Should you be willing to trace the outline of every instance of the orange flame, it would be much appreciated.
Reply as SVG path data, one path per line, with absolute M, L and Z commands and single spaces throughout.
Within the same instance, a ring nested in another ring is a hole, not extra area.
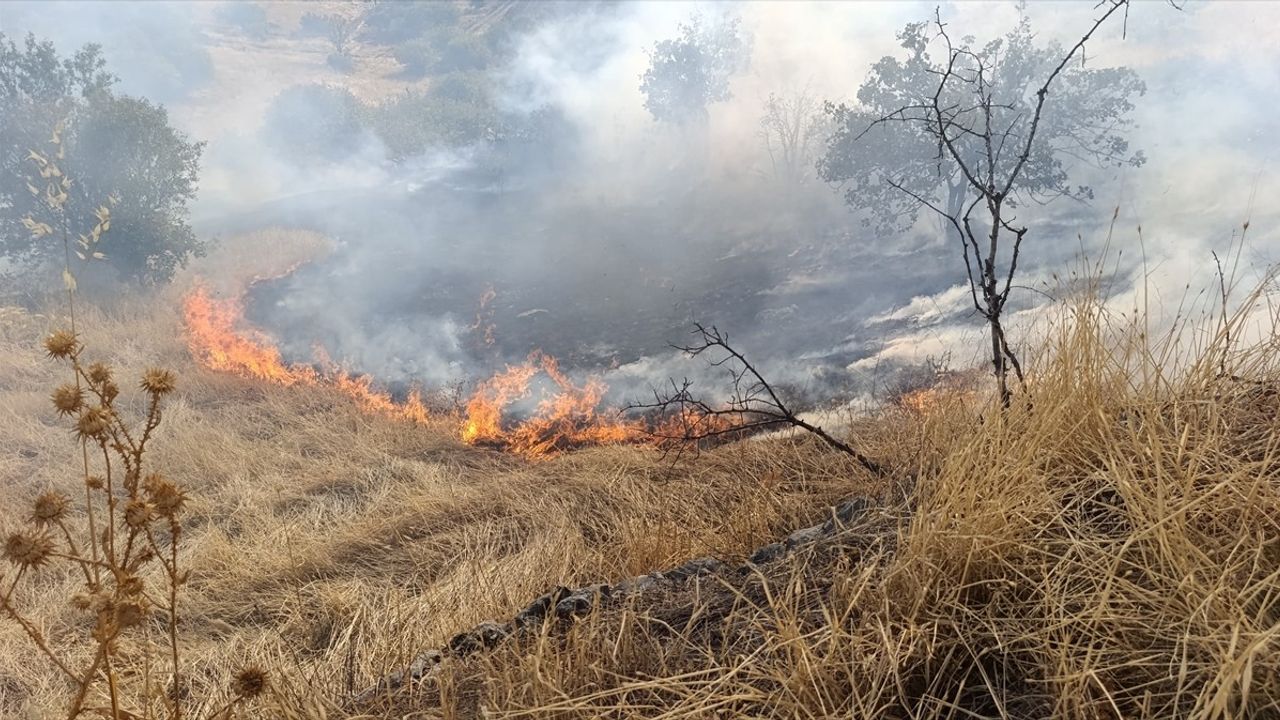
M 599 409 L 608 387 L 599 377 L 590 377 L 581 385 L 576 385 L 560 368 L 557 359 L 535 350 L 524 364 L 510 367 L 481 384 L 469 400 L 461 439 L 472 444 L 499 444 L 516 453 L 530 457 L 548 455 L 570 447 L 638 442 L 649 439 L 642 424 L 621 419 L 608 419 Z M 530 382 L 540 373 L 545 374 L 555 387 L 555 391 L 543 397 L 532 415 L 508 428 L 504 427 L 503 415 L 512 403 L 530 395 Z
M 417 391 L 413 391 L 404 402 L 397 402 L 386 392 L 373 388 L 373 379 L 365 375 L 352 375 L 322 356 L 319 362 L 325 367 L 323 372 L 309 365 L 286 363 L 270 339 L 258 330 L 243 327 L 243 304 L 240 298 L 218 299 L 213 297 L 204 285 L 196 285 L 183 300 L 183 312 L 189 350 L 196 361 L 207 368 L 286 386 L 301 385 L 325 385 L 333 387 L 354 400 L 363 411 L 409 421 L 426 422 L 430 416 Z
M 601 408 L 608 386 L 599 376 L 590 376 L 579 386 L 561 369 L 556 358 L 534 350 L 524 363 L 510 367 L 477 385 L 466 406 L 459 427 L 460 439 L 467 444 L 499 447 L 529 458 L 549 457 L 570 448 L 592 445 L 651 442 L 662 444 L 694 427 L 700 432 L 732 432 L 733 423 L 721 416 L 700 416 L 690 411 L 650 422 L 622 419 L 619 411 Z M 188 347 L 195 360 L 205 368 L 285 386 L 331 387 L 353 400 L 363 412 L 422 424 L 433 418 L 417 389 L 401 402 L 376 387 L 371 376 L 351 374 L 317 348 L 314 364 L 287 363 L 268 336 L 244 323 L 243 298 L 248 288 L 232 299 L 216 299 L 206 285 L 197 283 L 182 301 Z M 545 375 L 542 394 L 531 414 L 521 419 L 512 417 L 512 405 L 532 395 L 534 379 Z M 485 310 L 496 295 L 490 287 L 482 297 L 474 331 L 484 326 Z M 492 342 L 492 323 L 485 330 L 486 343 Z

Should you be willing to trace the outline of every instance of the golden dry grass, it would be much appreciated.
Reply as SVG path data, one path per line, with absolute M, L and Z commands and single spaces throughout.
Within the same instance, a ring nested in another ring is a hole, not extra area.
M 220 705 L 232 670 L 253 661 L 278 672 L 280 684 L 312 689 L 335 701 L 396 669 L 418 649 L 438 644 L 466 626 L 511 612 L 550 586 L 618 578 L 667 567 L 699 554 L 738 556 L 818 517 L 824 505 L 868 486 L 849 464 L 805 442 L 751 443 L 730 451 L 712 453 L 674 478 L 658 454 L 639 448 L 599 448 L 535 464 L 458 443 L 453 419 L 430 428 L 363 415 L 338 391 L 276 387 L 201 371 L 186 357 L 175 294 L 162 299 L 120 300 L 109 310 L 80 308 L 83 342 L 126 377 L 158 364 L 178 370 L 179 382 L 151 448 L 153 466 L 182 482 L 190 494 L 183 562 L 194 571 L 184 599 L 183 647 L 204 709 Z M 33 498 L 46 488 L 81 494 L 76 443 L 48 400 L 50 389 L 65 381 L 66 369 L 44 359 L 39 341 L 64 321 L 56 306 L 41 316 L 8 310 L 0 345 L 0 432 L 7 450 L 0 458 L 0 501 L 6 529 L 21 520 Z M 8 621 L 0 626 L 0 716 L 58 717 L 67 689 Z M 44 622 L 51 642 L 64 648 L 77 636 L 67 599 L 80 588 L 75 575 L 46 572 L 19 599 Z M 300 254 L 315 248 L 313 236 L 289 234 L 249 240 L 294 243 Z M 286 265 L 299 258 L 284 251 L 279 257 Z M 251 268 L 245 277 L 264 274 L 269 268 Z
M 84 313 L 85 340 L 126 373 L 159 363 L 179 370 L 181 383 L 155 442 L 155 462 L 192 494 L 184 563 L 196 569 L 185 598 L 184 642 L 200 703 L 216 707 L 235 668 L 252 661 L 272 669 L 276 691 L 258 717 L 344 718 L 343 699 L 481 620 L 506 618 L 552 585 L 615 580 L 709 554 L 740 561 L 753 549 L 820 518 L 824 506 L 853 493 L 884 493 L 889 501 L 860 530 L 759 569 L 731 573 L 511 642 L 490 653 L 444 662 L 437 678 L 388 703 L 356 710 L 364 717 L 568 717 L 1279 718 L 1280 491 L 1275 463 L 1280 388 L 1273 333 L 1236 348 L 1219 332 L 1170 354 L 1084 296 L 1050 326 L 1023 403 L 1004 416 L 958 392 L 922 413 L 891 413 L 859 431 L 858 443 L 917 481 L 905 498 L 810 441 L 782 438 L 723 447 L 669 477 L 662 459 L 642 448 L 600 448 L 536 464 L 459 444 L 453 428 L 409 425 L 360 414 L 345 397 L 314 388 L 277 388 L 203 372 L 186 360 L 173 303 L 129 303 Z M 62 376 L 36 349 L 43 333 L 61 323 L 53 311 L 44 317 L 8 312 L 0 342 L 1 509 L 13 519 L 45 488 L 75 489 L 77 450 L 46 398 Z M 0 624 L 0 716 L 55 717 L 66 690 L 8 622 Z M 24 597 L 55 646 L 75 636 L 65 599 L 78 588 L 75 576 L 48 574 Z

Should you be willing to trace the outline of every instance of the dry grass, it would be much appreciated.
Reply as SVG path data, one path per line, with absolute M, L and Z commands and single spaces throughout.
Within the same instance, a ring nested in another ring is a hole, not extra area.
M 896 413 L 859 432 L 871 455 L 912 472 L 918 480 L 907 501 L 893 501 L 858 532 L 758 570 L 726 573 L 651 601 L 611 610 L 441 667 L 438 678 L 363 717 L 789 717 L 1280 718 L 1277 594 L 1280 590 L 1280 500 L 1275 457 L 1280 374 L 1270 333 L 1248 348 L 1230 348 L 1221 333 L 1177 350 L 1179 362 L 1085 298 L 1050 330 L 1024 405 L 1003 416 L 976 406 L 970 396 L 943 397 L 925 413 Z M 180 384 L 154 442 L 154 461 L 190 493 L 183 564 L 196 570 L 186 591 L 182 636 L 198 703 L 208 709 L 224 702 L 232 669 L 253 661 L 273 670 L 273 698 L 252 717 L 343 718 L 342 699 L 480 620 L 505 618 L 549 587 L 623 578 L 708 553 L 739 561 L 754 548 L 817 519 L 825 505 L 853 493 L 879 491 L 849 463 L 810 442 L 779 438 L 721 448 L 669 478 L 660 459 L 642 448 L 601 448 L 534 463 L 460 445 L 449 427 L 418 427 L 360 414 L 345 397 L 314 388 L 275 388 L 202 372 L 186 361 L 172 305 L 85 312 L 85 341 L 126 374 L 160 363 L 179 370 Z M 40 357 L 39 340 L 59 319 L 8 313 L 0 341 L 1 508 L 16 517 L 41 490 L 76 488 L 78 453 L 47 402 L 60 371 Z M 57 717 L 68 690 L 9 623 L 0 628 L 0 716 Z M 77 637 L 65 599 L 79 588 L 75 575 L 44 574 L 26 598 L 54 646 Z
M 187 359 L 172 297 L 161 303 L 122 300 L 110 310 L 81 308 L 82 340 L 125 376 L 159 363 L 178 370 L 179 382 L 148 452 L 156 469 L 181 480 L 189 495 L 181 563 L 194 571 L 184 594 L 183 648 L 197 714 L 223 704 L 232 671 L 251 662 L 273 669 L 277 688 L 336 700 L 396 669 L 417 649 L 441 643 L 464 626 L 509 613 L 550 586 L 616 578 L 662 568 L 705 553 L 738 556 L 819 515 L 824 504 L 866 487 L 845 461 L 804 442 L 750 443 L 732 451 L 712 453 L 676 478 L 652 451 L 602 447 L 535 464 L 459 444 L 454 426 L 422 427 L 364 415 L 336 391 L 275 387 L 200 371 Z M 43 358 L 40 342 L 47 332 L 62 325 L 60 314 L 30 315 L 9 311 L 0 348 L 0 432 L 8 448 L 0 458 L 0 507 L 17 523 L 38 493 L 51 488 L 70 494 L 80 488 L 78 448 L 47 400 L 66 372 Z M 0 625 L 0 716 L 60 717 L 68 689 L 11 624 Z M 84 581 L 69 573 L 45 572 L 21 599 L 44 623 L 51 644 L 63 650 L 80 638 L 68 600 Z

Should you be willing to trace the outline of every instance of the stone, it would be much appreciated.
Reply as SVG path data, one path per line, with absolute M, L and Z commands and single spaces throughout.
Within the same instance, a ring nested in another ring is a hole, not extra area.
M 515 626 L 520 627 L 525 627 L 539 622 L 549 614 L 562 599 L 572 593 L 567 587 L 557 586 L 547 593 L 534 600 L 531 604 L 517 614 L 515 618 Z
M 666 579 L 674 583 L 678 583 L 694 577 L 710 574 L 718 570 L 723 565 L 720 560 L 710 557 L 702 557 L 687 562 L 678 567 L 663 574 Z
M 823 529 L 824 525 L 817 525 L 810 527 L 795 531 L 785 539 L 784 544 L 787 550 L 806 544 L 816 541 L 824 535 Z
M 608 598 L 611 594 L 611 587 L 605 584 L 597 584 L 578 589 L 559 601 L 555 607 L 555 616 L 562 619 L 589 613 L 600 598 Z
M 486 621 L 465 632 L 461 633 L 450 640 L 448 645 L 449 649 L 455 656 L 464 657 L 484 649 L 491 649 L 511 634 L 512 628 L 506 625 L 501 625 L 491 621 Z
M 841 504 L 833 509 L 832 516 L 823 525 L 824 534 L 831 534 L 850 525 L 866 513 L 870 505 L 867 499 L 863 497 L 855 497 Z
M 612 597 L 617 597 L 643 593 L 657 586 L 659 580 L 652 575 L 641 575 L 621 582 L 614 586 L 612 593 Z
M 749 559 L 750 563 L 756 565 L 767 563 L 777 559 L 781 557 L 785 554 L 786 548 L 782 542 L 775 542 L 757 549 Z

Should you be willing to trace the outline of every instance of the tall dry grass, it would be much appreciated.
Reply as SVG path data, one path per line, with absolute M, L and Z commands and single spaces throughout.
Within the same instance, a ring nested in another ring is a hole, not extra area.
M 178 382 L 147 452 L 156 470 L 181 482 L 187 493 L 179 563 L 193 572 L 182 593 L 179 633 L 192 717 L 220 708 L 230 699 L 233 674 L 247 664 L 270 670 L 273 695 L 258 713 L 297 711 L 331 718 L 346 694 L 373 684 L 423 647 L 440 644 L 463 627 L 507 614 L 550 586 L 616 578 L 668 567 L 698 554 L 738 556 L 820 516 L 823 505 L 870 487 L 842 458 L 829 455 L 807 441 L 787 439 L 716 451 L 674 476 L 658 455 L 638 448 L 599 448 L 536 464 L 458 443 L 454 422 L 437 427 L 405 424 L 361 413 L 346 396 L 317 388 L 283 388 L 201 371 L 186 356 L 176 304 L 120 299 L 109 309 L 79 307 L 81 339 L 124 377 L 160 363 L 177 371 Z M 40 316 L 9 310 L 0 349 L 0 434 L 13 450 L 0 456 L 0 507 L 17 521 L 42 491 L 76 492 L 78 449 L 49 402 L 48 391 L 66 379 L 44 356 L 39 343 L 66 318 L 54 308 Z M 61 717 L 69 688 L 11 624 L 0 622 L 0 717 Z M 84 580 L 55 568 L 43 570 L 22 602 L 43 624 L 52 648 L 69 653 L 81 635 L 68 601 Z M 311 236 L 281 233 L 251 239 L 251 243 L 310 242 Z
M 83 309 L 83 340 L 125 375 L 158 363 L 177 369 L 180 378 L 150 452 L 157 470 L 182 481 L 188 493 L 180 563 L 192 569 L 180 634 L 195 715 L 227 703 L 235 669 L 253 663 L 271 670 L 272 687 L 252 717 L 792 717 L 1277 718 L 1276 597 L 1280 581 L 1275 437 L 1280 390 L 1273 332 L 1245 333 L 1245 324 L 1273 329 L 1275 319 L 1259 294 L 1227 326 L 1189 327 L 1153 340 L 1140 322 L 1114 316 L 1086 290 L 1047 327 L 1023 403 L 1003 415 L 969 392 L 942 393 L 924 412 L 894 411 L 856 429 L 858 445 L 901 472 L 891 487 L 876 486 L 845 460 L 802 438 L 777 438 L 722 447 L 672 475 L 664 461 L 642 448 L 600 448 L 536 464 L 459 444 L 447 428 L 407 425 L 360 413 L 346 397 L 317 388 L 279 388 L 202 372 L 186 359 L 173 307 L 124 302 L 109 310 Z M 512 642 L 489 653 L 444 662 L 436 678 L 382 705 L 351 710 L 343 700 L 480 620 L 505 618 L 552 585 L 617 580 L 711 553 L 739 563 L 755 548 L 820 518 L 824 505 L 856 493 L 882 493 L 887 503 L 852 532 L 768 566 L 727 572 Z M 46 394 L 63 380 L 36 347 L 61 318 L 6 311 L 0 353 L 0 433 L 12 450 L 0 455 L 0 508 L 12 517 L 42 492 L 74 490 L 78 457 Z M 57 717 L 70 689 L 9 622 L 0 624 L 0 717 Z M 84 579 L 53 570 L 24 598 L 57 651 L 79 636 L 67 601 Z
M 1280 718 L 1280 479 L 1277 436 L 1280 396 L 1275 309 L 1259 291 L 1220 324 L 1181 324 L 1153 341 L 1141 317 L 1115 315 L 1098 301 L 1095 286 L 1076 296 L 1049 326 L 1023 402 L 1004 414 L 955 394 L 900 430 L 916 449 L 918 480 L 909 501 L 883 509 L 837 541 L 809 549 L 778 565 L 742 569 L 647 603 L 603 611 L 568 628 L 553 628 L 483 656 L 445 661 L 436 679 L 367 712 L 369 717 L 585 718 L 589 717 L 1164 718 Z

